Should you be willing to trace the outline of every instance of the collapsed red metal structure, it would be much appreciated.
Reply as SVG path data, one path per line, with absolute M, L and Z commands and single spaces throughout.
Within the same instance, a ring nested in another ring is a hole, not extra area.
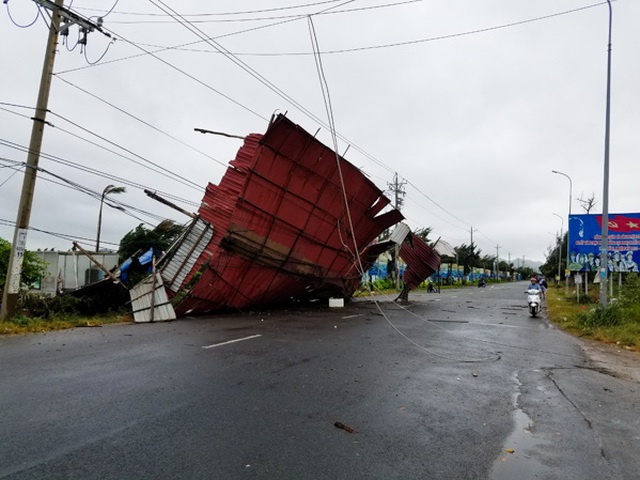
M 177 316 L 206 313 L 211 311 L 269 305 L 305 298 L 351 297 L 360 284 L 363 274 L 389 245 L 374 242 L 380 234 L 403 219 L 401 212 L 390 207 L 390 201 L 361 171 L 283 115 L 278 115 L 271 121 L 265 134 L 249 134 L 218 185 L 208 184 L 197 219 L 213 226 L 213 232 L 182 279 L 176 283 L 177 273 L 165 285 Z M 413 269 L 411 284 L 417 286 L 419 277 L 431 275 L 440 265 L 436 252 L 424 253 L 429 247 L 423 243 L 421 253 L 412 257 L 421 267 Z M 185 256 L 194 255 L 195 245 Z

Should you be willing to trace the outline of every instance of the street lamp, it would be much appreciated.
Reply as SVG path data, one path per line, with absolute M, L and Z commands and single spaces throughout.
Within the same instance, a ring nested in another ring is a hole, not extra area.
M 611 1 L 607 0 L 609 11 L 608 34 L 607 84 L 606 89 L 606 108 L 605 131 L 604 173 L 603 188 L 603 204 L 600 258 L 600 304 L 603 308 L 607 308 L 607 291 L 608 269 L 608 230 L 609 226 L 608 217 L 609 163 L 610 121 L 610 84 L 611 80 L 612 20 L 612 10 Z
M 97 232 L 96 245 L 96 251 L 98 254 L 100 247 L 101 224 L 102 222 L 102 213 L 105 196 L 109 194 L 114 193 L 112 194 L 122 193 L 126 191 L 125 187 L 117 187 L 113 185 L 108 185 L 103 191 L 101 196 L 100 207 L 99 211 Z
M 554 215 L 561 219 L 561 223 L 560 238 L 559 236 L 560 242 L 558 248 L 558 282 L 560 281 L 561 275 L 561 260 L 562 254 L 561 249 L 563 230 L 563 217 L 556 213 L 552 213 Z M 568 259 L 567 257 L 567 261 L 568 263 Z
M 569 182 L 569 200 L 568 219 L 567 240 L 567 244 L 565 276 L 565 280 L 566 286 L 565 293 L 568 297 L 569 289 L 569 278 L 566 272 L 568 270 L 569 260 L 570 255 L 569 254 L 570 245 L 569 238 L 569 224 L 571 215 L 572 193 L 572 181 L 570 177 L 566 174 L 560 171 L 552 170 L 552 173 L 558 174 L 563 176 L 567 178 Z

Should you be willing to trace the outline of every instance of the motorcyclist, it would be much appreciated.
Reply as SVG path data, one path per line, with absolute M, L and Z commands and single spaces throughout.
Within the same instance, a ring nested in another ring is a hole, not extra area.
M 529 290 L 536 290 L 540 291 L 540 294 L 542 298 L 544 298 L 545 290 L 543 286 L 538 283 L 538 279 L 534 276 L 535 277 L 531 277 L 530 282 L 531 282 L 529 286 L 528 287 Z

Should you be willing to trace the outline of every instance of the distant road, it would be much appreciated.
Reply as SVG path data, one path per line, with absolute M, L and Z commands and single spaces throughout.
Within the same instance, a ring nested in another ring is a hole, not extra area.
M 544 317 L 533 319 L 527 315 L 523 283 L 444 291 L 440 294 L 413 294 L 409 306 L 358 300 L 341 309 L 304 307 L 149 324 L 80 328 L 61 332 L 0 338 L 0 479 L 350 479 L 640 479 L 640 385 L 594 369 L 584 356 L 581 342 L 548 325 Z

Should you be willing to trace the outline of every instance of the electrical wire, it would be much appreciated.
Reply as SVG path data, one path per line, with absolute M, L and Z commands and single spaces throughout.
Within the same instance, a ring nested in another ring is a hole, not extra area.
M 84 166 L 63 158 L 41 152 L 41 157 L 60 164 L 104 178 L 108 180 L 112 181 L 142 190 L 150 190 L 155 191 L 165 197 L 193 206 L 199 206 L 199 203 L 191 201 L 167 192 L 160 191 L 151 187 L 140 184 L 119 176 L 108 174 L 99 170 Z M 28 153 L 29 149 L 27 147 L 19 145 L 4 139 L 0 139 L 0 144 L 13 149 L 23 152 Z M 14 162 L 21 165 L 25 165 L 25 162 Z M 0 160 L 5 160 L 1 158 Z
M 206 13 L 185 15 L 185 18 L 205 16 L 224 16 L 243 15 L 276 11 L 282 11 L 302 8 L 338 2 L 342 0 L 326 0 L 305 4 L 301 4 L 284 7 L 276 7 L 264 9 L 244 11 L 219 13 Z M 115 13 L 120 15 L 139 16 L 156 16 L 161 17 L 168 16 L 165 14 L 132 12 L 131 12 L 116 11 Z M 84 10 L 91 11 L 96 11 L 99 9 L 89 8 L 83 8 Z
M 341 189 L 347 218 L 349 224 L 349 228 L 354 246 L 353 252 L 360 275 L 364 275 L 364 269 L 360 255 L 358 243 L 356 237 L 348 199 L 347 192 L 341 167 L 341 160 L 338 154 L 338 148 L 335 124 L 335 119 L 332 106 L 328 83 L 325 75 L 316 32 L 313 24 L 313 20 L 310 15 L 308 19 L 312 48 L 315 54 L 316 65 L 322 94 L 327 116 L 331 130 L 331 135 L 333 143 L 335 159 L 341 185 Z
M 377 163 L 390 171 L 392 171 L 386 165 L 373 157 L 367 154 L 356 146 L 355 148 L 366 156 L 370 159 L 376 163 Z M 553 15 L 544 17 L 540 17 L 537 19 L 548 18 L 554 16 L 561 15 L 559 14 L 555 14 Z M 581 9 L 576 9 L 574 10 L 561 13 L 563 14 L 579 10 Z M 529 21 L 534 21 L 535 20 L 528 20 L 528 21 L 518 22 L 516 24 L 525 23 Z M 481 30 L 473 31 L 476 33 L 481 31 L 485 31 L 488 29 L 485 29 Z M 474 33 L 472 32 L 466 32 L 464 34 Z M 514 24 L 508 24 L 510 25 L 505 25 L 508 26 L 513 26 Z M 452 215 L 451 213 L 445 210 L 448 214 Z M 441 206 L 436 203 L 436 205 L 442 208 Z M 585 7 L 582 9 L 587 8 L 591 8 L 589 7 Z M 495 27 L 490 28 L 495 30 Z M 432 201 L 431 199 L 427 197 L 430 201 Z M 317 14 L 319 14 L 324 12 L 320 12 Z M 454 218 L 458 218 L 456 217 L 453 215 Z M 221 52 L 219 53 L 223 53 L 225 52 Z M 184 24 L 183 22 L 180 23 Z M 419 188 L 418 191 L 420 191 Z M 504 27 L 506 26 L 501 26 Z
M 82 236 L 77 236 L 71 235 L 40 229 L 32 226 L 28 226 L 27 229 L 29 230 L 47 234 L 56 237 L 66 240 L 74 241 L 77 240 L 82 240 L 90 242 L 95 242 L 95 238 L 90 238 Z M 4 219 L 0 219 L 0 225 L 2 225 L 10 227 L 15 228 L 16 224 L 15 221 L 11 221 Z M 114 246 L 119 247 L 119 243 L 105 241 L 101 239 L 100 242 L 102 244 L 106 244 Z
M 207 16 L 232 15 L 240 15 L 239 14 L 201 14 L 181 15 L 192 24 L 223 23 L 251 22 L 281 20 L 284 19 L 299 19 L 301 14 L 259 17 L 232 19 L 191 19 L 195 17 L 199 18 Z M 315 13 L 312 15 L 332 15 L 348 13 L 385 8 L 394 7 L 411 3 L 420 2 L 423 0 L 405 0 L 397 2 L 379 5 L 365 6 L 356 8 L 333 11 L 327 11 L 319 13 Z M 162 24 L 171 23 L 173 20 L 132 20 L 126 21 L 123 20 L 119 21 L 111 21 L 112 24 L 130 25 L 149 24 Z M 157 15 L 162 17 L 170 16 L 168 13 L 164 15 Z
M 102 136 L 55 112 L 49 111 L 50 114 L 74 126 L 82 131 L 91 135 L 99 139 L 128 153 L 141 160 L 141 162 L 129 157 L 118 155 L 133 163 L 148 169 L 173 180 L 200 191 L 204 188 L 203 187 L 181 175 L 166 168 L 140 155 L 121 145 Z M 53 125 L 49 125 L 55 128 L 59 128 Z M 63 130 L 67 133 L 71 133 L 70 132 Z M 150 167 L 151 166 L 155 167 L 155 169 Z
M 37 167 L 37 171 L 44 173 L 60 181 L 52 180 L 46 177 L 40 177 L 41 180 L 78 191 L 99 200 L 102 198 L 102 194 L 67 178 L 61 176 L 41 167 Z M 109 205 L 110 207 L 115 208 L 122 207 L 123 213 L 149 225 L 153 225 L 146 221 L 131 213 L 131 210 L 158 221 L 163 221 L 165 217 L 144 210 L 125 203 L 110 197 L 109 201 L 119 206 Z M 34 168 L 25 163 L 14 161 L 0 157 L 0 161 L 8 161 L 16 165 L 23 167 Z
M 13 18 L 8 1 L 5 1 L 7 14 L 11 22 L 16 26 L 23 29 L 28 28 L 32 26 L 37 22 L 39 17 L 41 16 L 41 12 L 40 7 L 39 5 L 35 5 L 37 9 L 36 16 L 33 21 L 29 23 L 24 25 L 20 24 Z
M 108 52 L 111 46 L 115 43 L 116 39 L 117 38 L 113 37 L 112 38 L 101 55 L 99 56 L 97 60 L 93 61 L 89 60 L 87 52 L 88 52 L 88 48 L 85 48 L 83 53 L 84 55 L 85 61 L 90 65 L 96 65 L 101 62 Z
M 110 102 L 67 80 L 56 74 L 56 79 L 63 82 L 72 87 L 101 102 L 110 107 L 139 122 L 155 131 L 200 154 L 212 160 L 225 168 L 229 165 L 228 164 L 217 159 L 204 152 L 181 140 L 165 131 L 138 117 Z

